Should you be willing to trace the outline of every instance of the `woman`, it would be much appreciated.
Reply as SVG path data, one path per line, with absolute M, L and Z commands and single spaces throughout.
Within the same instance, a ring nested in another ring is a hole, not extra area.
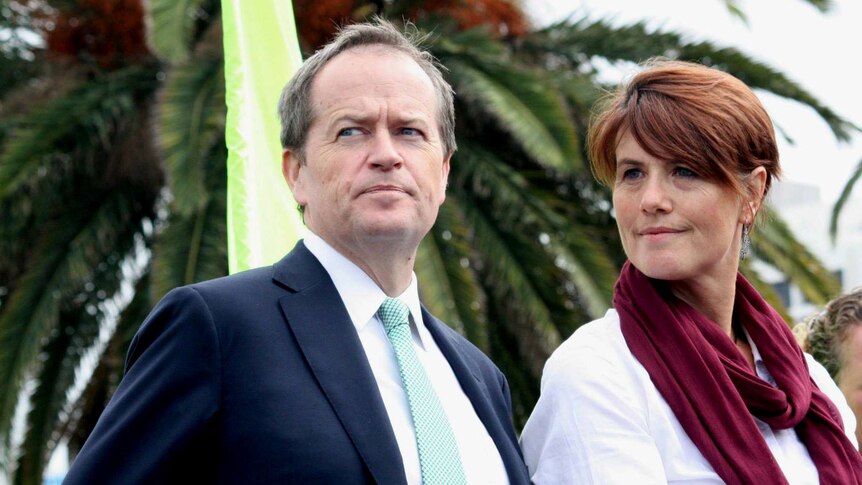
M 794 330 L 804 350 L 811 353 L 814 358 L 826 368 L 844 395 L 857 420 L 855 434 L 858 441 L 862 436 L 862 427 L 859 420 L 862 415 L 862 286 L 828 302 L 823 311 L 796 326 Z
M 748 251 L 748 235 L 772 181 L 780 171 L 773 127 L 765 110 L 748 87 L 728 74 L 695 64 L 655 60 L 610 98 L 590 126 L 589 145 L 594 174 L 613 190 L 613 206 L 627 261 L 615 288 L 613 307 L 602 319 L 584 325 L 551 356 L 544 370 L 541 397 L 521 436 L 525 458 L 534 483 L 600 483 L 643 484 L 672 482 L 745 484 L 816 483 L 862 483 L 862 466 L 853 435 L 854 417 L 824 369 L 802 353 L 785 323 L 738 271 L 740 255 Z

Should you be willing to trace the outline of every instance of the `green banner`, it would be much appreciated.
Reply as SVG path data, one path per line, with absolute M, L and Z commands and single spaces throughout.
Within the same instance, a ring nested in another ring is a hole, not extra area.
M 281 90 L 302 62 L 297 37 L 291 2 L 287 0 L 222 0 L 227 116 L 226 122 L 227 168 L 228 175 L 227 216 L 229 266 L 230 273 L 274 263 L 286 254 L 300 236 L 302 225 L 295 203 L 281 172 L 281 148 L 279 140 L 280 125 L 277 113 L 277 103 Z

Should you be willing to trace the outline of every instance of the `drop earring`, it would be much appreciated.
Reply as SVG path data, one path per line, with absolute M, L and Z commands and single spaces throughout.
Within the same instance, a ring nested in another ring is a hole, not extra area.
M 750 224 L 743 224 L 742 231 L 742 238 L 740 252 L 740 260 L 744 260 L 749 255 L 751 250 L 750 235 Z

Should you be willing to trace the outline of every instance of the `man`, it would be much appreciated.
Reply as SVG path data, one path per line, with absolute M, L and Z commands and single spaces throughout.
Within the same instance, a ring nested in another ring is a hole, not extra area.
M 507 381 L 485 355 L 420 307 L 413 267 L 417 247 L 434 222 L 444 197 L 451 156 L 455 149 L 452 92 L 431 57 L 387 22 L 346 27 L 333 42 L 306 61 L 285 89 L 279 108 L 282 119 L 283 171 L 309 229 L 308 236 L 276 265 L 177 289 L 168 294 L 144 323 L 129 350 L 126 377 L 70 470 L 66 483 L 335 483 L 340 484 L 529 483 L 511 423 Z

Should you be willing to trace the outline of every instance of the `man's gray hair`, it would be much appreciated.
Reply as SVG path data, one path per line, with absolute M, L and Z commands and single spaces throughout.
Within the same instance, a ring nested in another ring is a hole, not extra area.
M 437 101 L 437 119 L 444 151 L 447 156 L 452 154 L 457 149 L 454 131 L 454 93 L 452 88 L 444 78 L 441 71 L 445 69 L 429 52 L 419 47 L 428 37 L 419 32 L 416 26 L 408 22 L 403 33 L 390 22 L 378 17 L 367 23 L 349 25 L 341 28 L 334 39 L 306 60 L 282 91 L 279 102 L 278 109 L 281 122 L 281 143 L 283 148 L 293 150 L 304 164 L 304 147 L 308 130 L 315 116 L 311 101 L 311 89 L 313 81 L 318 72 L 331 60 L 339 54 L 350 49 L 363 46 L 383 46 L 405 54 L 417 63 L 429 77 L 435 89 Z

